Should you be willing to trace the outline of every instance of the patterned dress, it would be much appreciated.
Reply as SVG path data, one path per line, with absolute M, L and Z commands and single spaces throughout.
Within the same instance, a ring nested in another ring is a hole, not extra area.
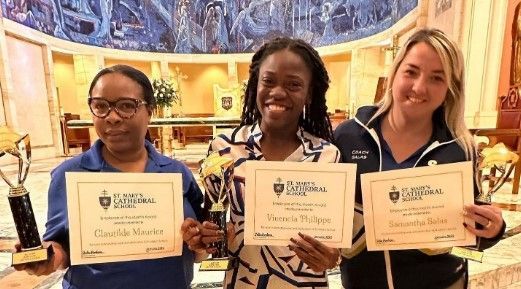
M 326 272 L 315 272 L 297 257 L 295 253 L 285 246 L 245 246 L 243 237 L 244 227 L 244 184 L 245 168 L 244 164 L 246 160 L 265 160 L 260 147 L 260 142 L 262 134 L 258 124 L 238 127 L 229 134 L 217 136 L 210 145 L 210 152 L 219 151 L 221 155 L 231 157 L 234 161 L 235 166 L 234 173 L 235 177 L 230 197 L 230 219 L 235 228 L 235 240 L 229 244 L 229 250 L 232 256 L 238 257 L 240 261 L 239 267 L 226 273 L 224 288 L 229 289 L 305 288 L 328 288 Z M 300 129 L 297 134 L 302 143 L 285 161 L 300 162 L 326 162 L 331 163 L 338 162 L 340 158 L 339 150 L 333 145 Z

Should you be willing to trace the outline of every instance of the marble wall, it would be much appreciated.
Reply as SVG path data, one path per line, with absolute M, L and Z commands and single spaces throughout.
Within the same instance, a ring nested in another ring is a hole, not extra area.
M 16 92 L 12 99 L 14 105 L 17 123 L 17 129 L 23 129 L 24 133 L 30 133 L 32 146 L 52 146 L 53 144 L 50 116 L 50 110 L 47 95 L 47 87 L 44 68 L 42 49 L 40 46 L 36 45 L 10 37 L 7 47 L 10 58 L 10 64 L 13 88 Z

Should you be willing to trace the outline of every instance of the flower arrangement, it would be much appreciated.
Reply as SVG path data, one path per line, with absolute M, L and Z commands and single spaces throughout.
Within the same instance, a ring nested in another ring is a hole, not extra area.
M 174 88 L 173 84 L 170 80 L 164 79 L 156 79 L 152 81 L 152 85 L 154 92 L 154 96 L 156 99 L 156 106 L 162 108 L 167 107 L 171 107 L 173 103 L 177 103 L 179 99 L 178 92 Z

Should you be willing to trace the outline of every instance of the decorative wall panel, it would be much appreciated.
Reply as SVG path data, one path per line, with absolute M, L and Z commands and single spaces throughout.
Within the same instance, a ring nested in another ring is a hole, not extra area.
M 129 50 L 178 53 L 223 53 L 252 52 L 268 39 L 282 35 L 301 38 L 317 47 L 346 42 L 370 36 L 388 28 L 418 5 L 418 0 L 236 0 L 0 0 L 5 17 L 53 36 L 72 41 L 97 46 Z

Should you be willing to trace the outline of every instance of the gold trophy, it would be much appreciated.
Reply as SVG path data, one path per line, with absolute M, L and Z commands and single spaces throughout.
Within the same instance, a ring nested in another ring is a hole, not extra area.
M 52 245 L 44 249 L 39 236 L 36 222 L 28 192 L 23 185 L 28 174 L 31 161 L 31 151 L 29 135 L 19 135 L 6 126 L 0 126 L 0 157 L 9 154 L 18 159 L 18 170 L 16 182 L 9 180 L 5 174 L 0 170 L 0 175 L 10 188 L 8 196 L 10 206 L 21 247 L 21 251 L 12 254 L 12 265 L 16 265 L 47 260 L 53 253 Z
M 491 148 L 484 148 L 481 153 L 480 160 L 478 167 L 478 180 L 481 185 L 484 183 L 488 183 L 486 190 L 483 187 L 475 202 L 482 204 L 491 204 L 491 197 L 505 182 L 508 178 L 513 170 L 519 158 L 517 154 L 511 151 L 502 143 L 498 143 Z M 488 175 L 484 172 L 488 170 Z
M 490 148 L 488 147 L 483 149 L 480 154 L 477 170 L 476 179 L 482 190 L 475 200 L 477 204 L 492 204 L 492 196 L 506 181 L 510 175 L 519 159 L 519 156 L 505 147 L 504 143 L 498 143 Z M 464 258 L 470 259 L 475 261 L 482 262 L 483 252 L 476 249 L 476 247 L 454 247 L 451 251 L 452 254 Z M 476 228 L 482 228 L 483 226 L 476 223 Z
M 218 251 L 212 254 L 212 258 L 202 261 L 200 267 L 200 271 L 225 271 L 238 266 L 238 259 L 228 255 L 227 234 L 227 226 L 226 215 L 229 205 L 229 201 L 227 197 L 231 190 L 233 183 L 233 178 L 234 164 L 232 159 L 220 155 L 219 152 L 213 152 L 202 162 L 201 167 L 200 174 L 205 190 L 205 196 L 204 215 L 205 219 L 219 226 L 219 230 L 224 231 L 224 240 L 211 244 L 210 247 L 215 247 Z

